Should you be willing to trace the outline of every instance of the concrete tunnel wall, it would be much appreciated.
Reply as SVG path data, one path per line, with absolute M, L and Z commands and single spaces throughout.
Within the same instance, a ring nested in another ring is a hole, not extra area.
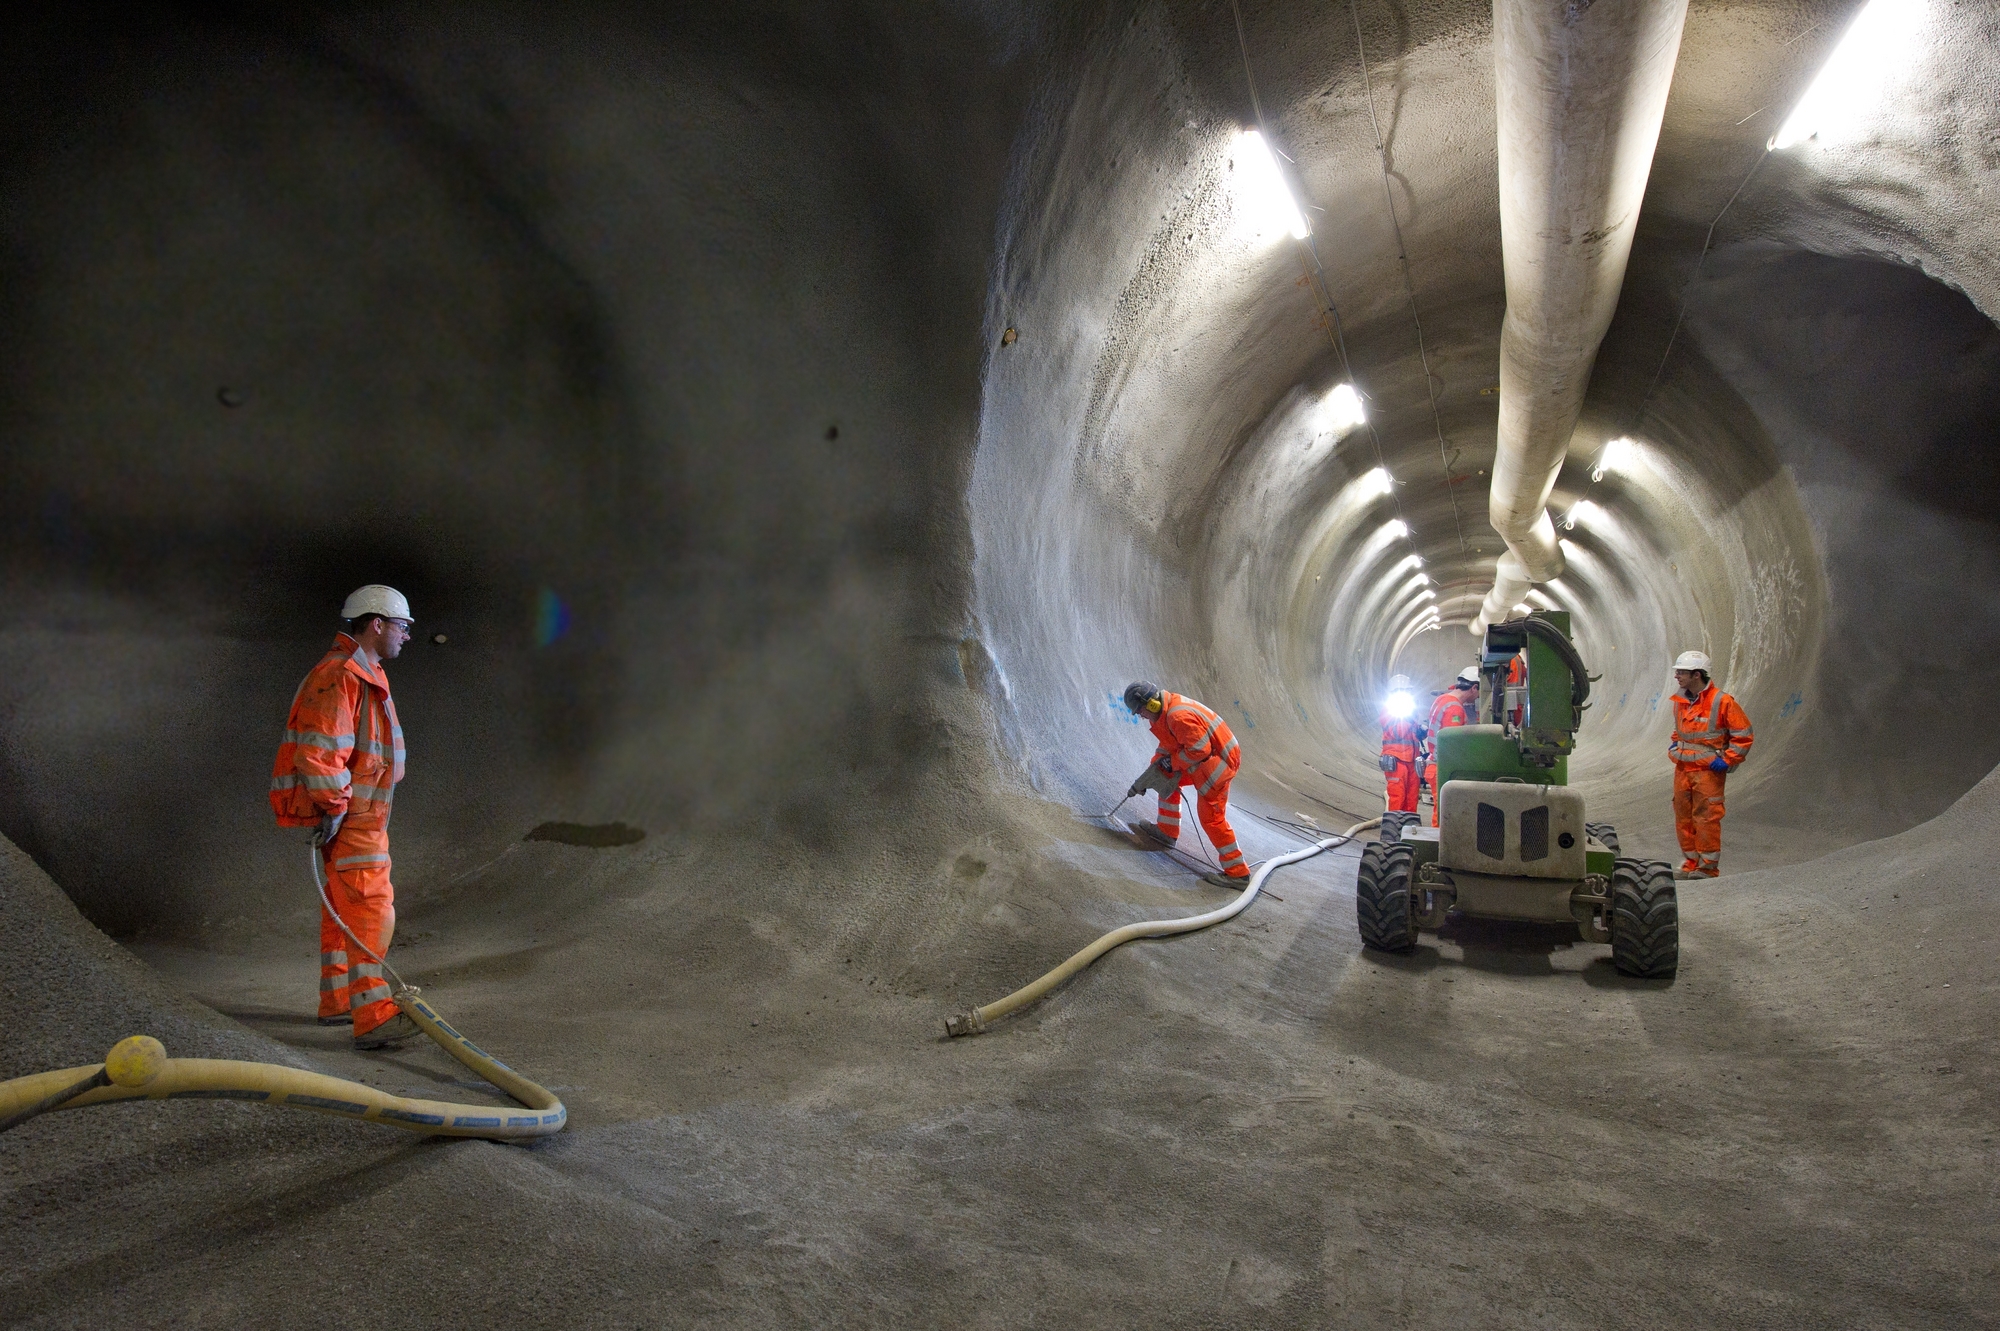
M 1231 191 L 1231 145 L 1249 113 L 1232 23 L 1198 5 L 928 15 L 774 7 L 770 27 L 601 7 L 548 17 L 392 9 L 51 19 L 18 48 L 7 155 L 6 729 L 0 824 L 112 931 L 254 929 L 296 870 L 258 794 L 285 700 L 350 583 L 390 580 L 416 599 L 419 641 L 395 668 L 415 753 L 397 824 L 398 881 L 418 897 L 485 863 L 542 818 L 621 819 L 694 838 L 752 827 L 824 853 L 869 856 L 867 820 L 955 799 L 976 812 L 988 730 L 1002 777 L 1083 810 L 1109 806 L 1146 750 L 1111 698 L 1137 675 L 1210 699 L 1241 727 L 1252 773 L 1351 804 L 1373 787 L 1373 700 L 1400 659 L 1435 689 L 1472 648 L 1462 631 L 1501 547 L 1483 519 L 1500 296 L 1487 12 L 1448 4 L 1367 32 L 1384 63 L 1374 91 L 1439 398 L 1433 427 L 1345 13 L 1276 9 L 1250 25 L 1267 115 L 1298 169 L 1376 434 L 1318 430 L 1318 404 L 1342 377 L 1287 241 L 1253 234 Z M 1978 161 L 1936 158 L 1925 116 L 1993 114 L 1991 19 L 1941 4 L 1927 36 L 1934 105 L 1885 120 L 1866 149 L 1773 158 L 1722 228 L 1659 386 L 1646 394 L 1700 235 L 1768 132 L 1739 102 L 1787 103 L 1840 28 L 1800 40 L 1776 8 L 1712 4 L 1692 16 L 1631 275 L 1557 507 L 1581 497 L 1596 444 L 1630 431 L 1644 463 L 1589 490 L 1604 516 L 1571 532 L 1573 571 L 1554 588 L 1601 680 L 1575 773 L 1603 807 L 1659 823 L 1665 659 L 1687 644 L 1710 650 L 1760 726 L 1757 758 L 1736 787 L 1740 813 L 1844 838 L 1905 826 L 1938 810 L 2000 760 L 2000 738 L 1960 722 L 1961 700 L 1994 687 L 1992 432 L 2000 419 L 2000 351 Z M 1448 627 L 1401 644 L 1413 609 L 1403 551 L 1425 557 Z M 1822 206 L 1828 169 L 1898 180 L 1858 213 Z M 1378 460 L 1398 479 L 1391 497 L 1361 492 Z M 869 32 L 861 64 L 819 56 Z
M 1370 808 L 1375 705 L 1396 667 L 1434 692 L 1474 654 L 1464 630 L 1499 554 L 1480 483 L 1493 452 L 1492 348 L 1501 309 L 1485 16 L 1467 13 L 1378 75 L 1400 214 L 1439 397 L 1433 426 L 1343 14 L 1276 19 L 1259 49 L 1266 104 L 1298 171 L 1383 451 L 1364 429 L 1330 437 L 1315 418 L 1340 373 L 1288 239 L 1243 236 L 1227 156 L 1247 103 L 1227 33 L 1190 17 L 1174 43 L 1149 30 L 1151 11 L 1103 46 L 1036 124 L 1001 233 L 999 310 L 1023 341 L 991 352 L 974 513 L 982 610 L 1030 779 L 1084 808 L 1115 800 L 1135 747 L 1110 696 L 1125 677 L 1151 677 L 1215 703 L 1243 733 L 1254 773 L 1337 803 Z M 1737 68 L 1730 43 L 1777 44 L 1744 7 L 1709 7 L 1692 19 L 1643 229 L 1647 239 L 1552 508 L 1560 516 L 1587 495 L 1596 511 L 1564 535 L 1572 569 L 1533 601 L 1572 609 L 1584 657 L 1603 673 L 1571 773 L 1604 811 L 1645 824 L 1662 855 L 1669 661 L 1688 646 L 1705 649 L 1758 724 L 1758 755 L 1731 790 L 1739 815 L 1843 839 L 1903 827 L 1940 809 L 2000 758 L 2000 747 L 1950 699 L 1994 684 L 1991 508 L 1968 514 L 2000 415 L 1994 326 L 1959 293 L 1878 257 L 1898 225 L 1913 251 L 1932 233 L 1932 204 L 1879 208 L 1866 241 L 1796 196 L 1819 163 L 1811 151 L 1765 164 L 1763 190 L 1704 268 L 1671 359 L 1652 385 L 1701 236 L 1771 127 L 1717 131 L 1706 106 Z M 1992 56 L 1940 12 L 1926 69 L 1990 88 Z M 1978 256 L 1940 245 L 1923 260 L 1975 294 L 1992 284 Z M 1756 94 L 1784 106 L 1825 48 L 1769 68 Z M 1432 574 L 1447 627 L 1409 638 L 1419 607 L 1409 555 Z M 1591 486 L 1590 465 L 1605 440 L 1631 433 L 1634 462 Z M 1950 168 L 1911 190 L 1955 215 L 1963 177 Z M 1913 117 L 1890 115 L 1875 152 L 1906 162 Z M 1702 180 L 1726 154 L 1740 162 L 1735 179 Z M 1379 462 L 1399 481 L 1387 495 L 1367 484 Z M 1196 91 L 1188 50 L 1214 55 Z M 1399 516 L 1414 530 L 1407 541 L 1383 532 Z M 1863 454 L 1882 480 L 1856 484 Z

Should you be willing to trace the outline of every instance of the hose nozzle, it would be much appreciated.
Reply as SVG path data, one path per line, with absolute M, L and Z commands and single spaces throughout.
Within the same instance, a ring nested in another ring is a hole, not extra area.
M 986 1030 L 986 1023 L 981 1019 L 976 1009 L 962 1014 L 948 1017 L 945 1022 L 947 1036 L 954 1038 L 980 1034 Z

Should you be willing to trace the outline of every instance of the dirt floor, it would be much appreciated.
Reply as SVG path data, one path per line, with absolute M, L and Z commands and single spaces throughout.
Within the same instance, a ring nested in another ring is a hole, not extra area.
M 1040 1006 L 971 1041 L 942 1039 L 941 1017 L 1012 987 L 1102 926 L 1223 900 L 1182 870 L 1050 807 L 1022 803 L 980 849 L 946 856 L 939 894 L 977 903 L 992 945 L 974 957 L 932 957 L 902 973 L 678 883 L 669 851 L 522 844 L 476 890 L 405 920 L 398 960 L 457 1024 L 565 1097 L 572 1126 L 534 1147 L 417 1140 L 378 1128 L 234 1105 L 146 1104 L 51 1115 L 0 1139 L 0 1198 L 16 1244 L 0 1302 L 8 1326 L 101 1325 L 107 1300 L 147 1326 L 350 1325 L 357 1306 L 404 1325 L 1031 1326 L 1946 1326 L 1994 1321 L 1992 985 L 1958 925 L 1983 887 L 1954 869 L 2000 837 L 2000 787 L 1989 780 L 1933 825 L 1825 859 L 1686 888 L 1682 972 L 1672 984 L 1620 978 L 1603 949 L 1530 926 L 1454 925 L 1406 958 L 1362 953 L 1353 927 L 1351 850 L 1277 871 L 1267 900 L 1211 933 L 1126 947 Z M 147 947 L 150 972 L 81 924 L 33 927 L 57 898 L 25 857 L 9 857 L 7 890 L 21 961 L 7 988 L 31 1010 L 3 1036 L 6 1067 L 74 1061 L 134 1028 L 159 1032 L 174 1051 L 285 1059 L 401 1091 L 478 1098 L 461 1069 L 432 1048 L 364 1057 L 309 1021 L 313 943 L 307 931 L 249 956 Z M 546 884 L 546 909 L 503 912 L 494 893 L 533 883 Z M 1297 844 L 1246 817 L 1259 856 Z

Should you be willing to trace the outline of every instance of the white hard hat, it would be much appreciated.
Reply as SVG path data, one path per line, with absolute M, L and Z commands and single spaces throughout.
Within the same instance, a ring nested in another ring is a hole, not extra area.
M 341 620 L 351 620 L 362 617 L 379 615 L 387 618 L 414 622 L 407 599 L 395 589 L 383 585 L 371 584 L 358 588 L 347 597 L 340 614 Z
M 1463 684 L 1478 685 L 1480 676 L 1478 666 L 1468 666 L 1460 671 L 1456 678 L 1459 683 Z
M 1699 651 L 1690 650 L 1682 653 L 1676 658 L 1673 667 L 1674 671 L 1688 670 L 1708 673 L 1711 668 L 1711 661 L 1708 655 Z
M 1392 691 L 1408 690 L 1412 687 L 1410 679 L 1406 675 L 1396 674 L 1390 679 L 1389 686 Z

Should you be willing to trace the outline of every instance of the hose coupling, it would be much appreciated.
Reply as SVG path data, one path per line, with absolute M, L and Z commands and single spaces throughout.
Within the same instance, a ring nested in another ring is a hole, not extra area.
M 976 1009 L 963 1014 L 947 1017 L 945 1024 L 947 1036 L 953 1038 L 982 1034 L 987 1028 Z

